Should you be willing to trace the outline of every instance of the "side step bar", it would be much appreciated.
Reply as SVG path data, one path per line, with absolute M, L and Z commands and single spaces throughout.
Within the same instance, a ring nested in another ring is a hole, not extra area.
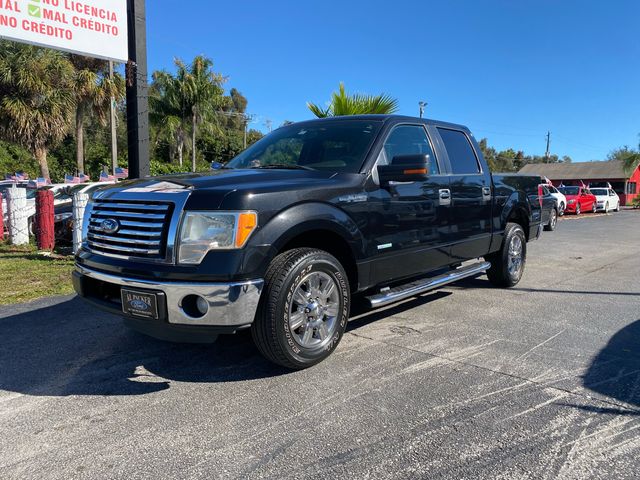
M 365 297 L 368 302 L 370 307 L 380 307 L 432 290 L 468 277 L 483 273 L 491 267 L 490 262 L 479 262 L 474 264 L 453 270 L 441 275 L 427 279 L 423 279 L 399 286 L 377 294 Z

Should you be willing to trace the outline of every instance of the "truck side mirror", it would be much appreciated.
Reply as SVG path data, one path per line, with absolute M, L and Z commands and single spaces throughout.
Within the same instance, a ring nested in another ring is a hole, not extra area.
M 429 169 L 429 155 L 425 154 L 414 154 L 410 155 L 398 155 L 393 157 L 390 165 L 378 165 L 377 169 L 381 185 L 391 182 L 403 182 L 422 181 L 428 179 Z

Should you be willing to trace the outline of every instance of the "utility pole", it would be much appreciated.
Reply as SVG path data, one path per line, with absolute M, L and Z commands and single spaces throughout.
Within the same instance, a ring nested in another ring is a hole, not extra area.
M 145 0 L 127 0 L 128 26 L 128 46 L 129 60 L 126 66 L 126 91 L 127 113 L 128 155 L 129 178 L 140 178 L 150 175 L 149 141 L 148 89 L 147 82 L 146 16 L 145 11 Z
M 427 102 L 423 101 L 419 101 L 419 114 L 420 118 L 423 118 L 424 112 L 425 109 L 428 104 Z
M 550 131 L 548 131 L 546 137 L 546 143 L 545 162 L 548 163 L 549 163 L 550 157 Z
M 115 170 L 118 166 L 117 157 L 117 147 L 116 124 L 115 98 L 112 94 L 110 101 L 110 111 L 111 133 L 111 142 L 112 164 L 112 174 L 116 175 L 115 174 Z M 109 74 L 110 82 L 113 83 L 114 70 L 113 61 L 109 61 Z

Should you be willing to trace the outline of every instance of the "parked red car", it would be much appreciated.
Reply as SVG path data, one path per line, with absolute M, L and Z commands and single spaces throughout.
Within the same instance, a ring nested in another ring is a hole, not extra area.
M 576 186 L 565 186 L 557 189 L 566 196 L 567 202 L 565 213 L 574 213 L 579 216 L 583 212 L 591 212 L 595 213 L 597 208 L 597 198 L 592 194 L 588 188 Z

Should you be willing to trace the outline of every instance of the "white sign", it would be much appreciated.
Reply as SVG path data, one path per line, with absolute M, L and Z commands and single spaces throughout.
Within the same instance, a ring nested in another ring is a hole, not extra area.
M 84 55 L 124 62 L 128 60 L 127 21 L 127 0 L 0 0 L 0 37 L 36 45 L 50 47 Z

